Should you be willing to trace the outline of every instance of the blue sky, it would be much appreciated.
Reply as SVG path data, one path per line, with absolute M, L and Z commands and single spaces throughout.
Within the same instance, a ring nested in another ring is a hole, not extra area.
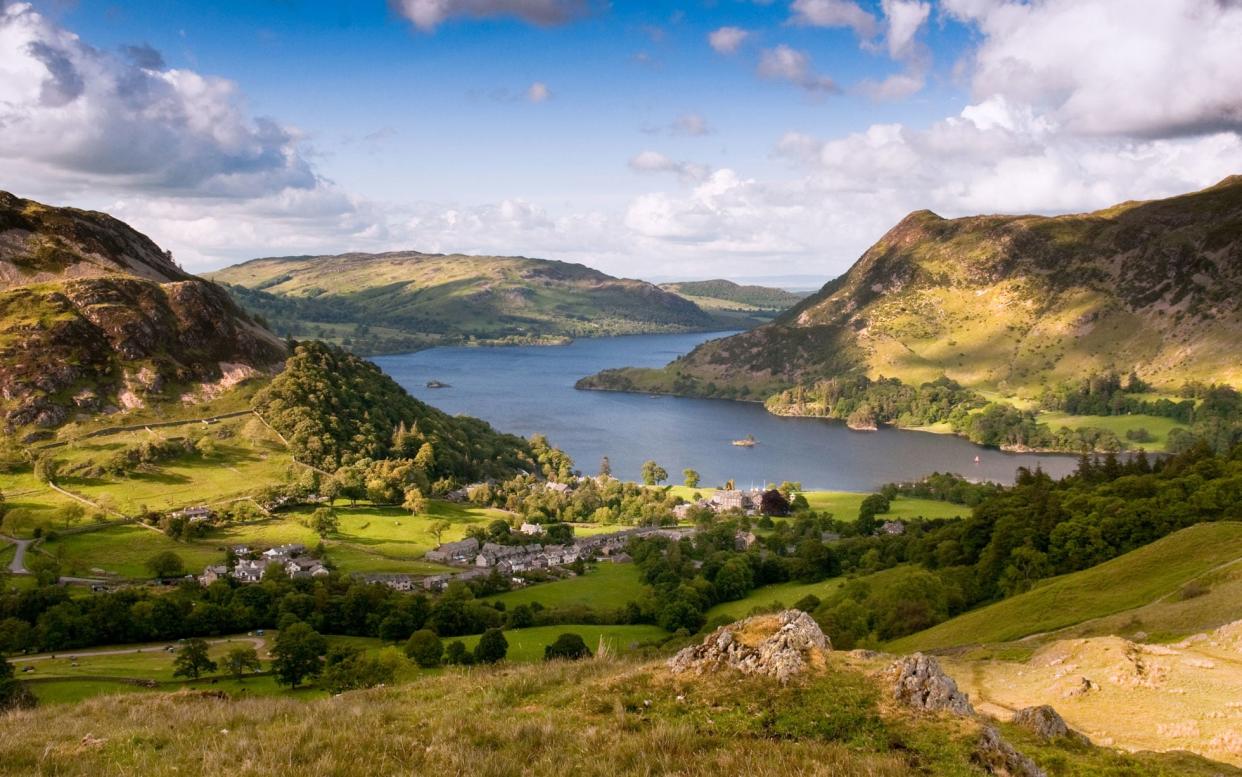
M 580 3 L 575 0 L 423 0 L 335 2 L 80 2 L 6 3 L 0 53 L 0 124 L 40 136 L 39 144 L 0 144 L 0 161 L 11 161 L 0 185 L 26 196 L 111 210 L 173 249 L 190 269 L 205 270 L 253 256 L 398 248 L 547 256 L 646 277 L 837 275 L 906 211 L 928 206 L 948 216 L 985 211 L 1063 212 L 1188 190 L 1240 171 L 1241 84 L 1215 75 L 1242 64 L 1220 39 L 1242 29 L 1242 10 L 1214 0 L 1160 1 L 1161 13 L 1137 14 L 1121 0 L 883 0 L 810 0 Z M 1108 104 L 1122 90 L 1176 107 L 1144 114 Z M 1120 76 L 1103 51 L 1179 77 Z M 737 28 L 745 38 L 734 48 L 711 43 L 721 28 Z M 148 46 L 160 56 L 137 64 L 131 46 Z

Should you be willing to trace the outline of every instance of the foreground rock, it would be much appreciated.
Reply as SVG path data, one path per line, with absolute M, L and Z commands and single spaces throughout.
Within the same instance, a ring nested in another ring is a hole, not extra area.
M 1051 740 L 1063 737 L 1067 737 L 1085 743 L 1089 741 L 1085 736 L 1071 729 L 1059 713 L 1051 705 L 1040 705 L 1021 709 L 1015 714 L 1011 722 L 1030 731 L 1045 740 Z
M 812 667 L 821 666 L 831 646 L 829 639 L 809 615 L 799 610 L 788 610 L 775 614 L 754 616 L 717 629 L 700 644 L 685 648 L 668 661 L 668 667 L 675 674 L 690 672 L 697 674 L 730 668 L 746 674 L 771 676 L 783 683 Z
M 1006 741 L 993 726 L 985 726 L 981 731 L 972 756 L 974 760 L 990 773 L 999 777 L 1046 777 L 1046 772 Z
M 935 658 L 916 652 L 893 663 L 887 671 L 892 686 L 894 698 L 901 703 L 922 711 L 937 711 L 944 710 L 960 715 L 973 715 L 975 712 L 966 695 L 959 690 L 954 680 L 944 672 Z

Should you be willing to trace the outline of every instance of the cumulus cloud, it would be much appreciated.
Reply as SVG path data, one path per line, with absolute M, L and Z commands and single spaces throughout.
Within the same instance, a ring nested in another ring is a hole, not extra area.
M 806 53 L 782 44 L 774 48 L 766 50 L 762 53 L 757 70 L 760 76 L 770 79 L 788 81 L 808 91 L 826 93 L 838 93 L 840 89 L 831 78 L 817 74 L 813 71 L 809 57 Z
M 983 37 L 971 64 L 975 100 L 1001 95 L 1033 106 L 1056 119 L 1069 131 L 1085 134 L 1135 136 L 1154 138 L 1185 136 L 1242 129 L 1242 3 L 1225 0 L 1185 0 L 1136 4 L 1130 0 L 1044 0 L 1032 3 L 1000 2 L 996 0 L 944 0 L 944 8 L 956 18 L 976 26 Z
M 674 160 L 658 152 L 650 150 L 645 150 L 631 158 L 628 163 L 631 170 L 642 173 L 672 173 L 685 180 L 693 181 L 705 178 L 709 172 L 708 168 L 704 165 Z
M 696 137 L 711 134 L 713 130 L 705 118 L 696 113 L 687 113 L 676 118 L 671 127 L 673 134 Z
M 235 83 L 180 69 L 160 69 L 162 58 L 148 47 L 130 47 L 122 57 L 97 50 L 24 4 L 12 4 L 0 11 L 0 155 L 10 172 L 56 179 L 100 182 L 119 187 L 229 196 L 257 196 L 289 188 L 313 188 L 319 181 L 299 148 L 298 133 L 269 119 L 249 116 Z
M 589 11 L 587 0 L 392 0 L 394 8 L 421 30 L 428 32 L 434 31 L 439 25 L 452 18 L 465 18 L 482 19 L 504 17 L 514 18 L 533 24 L 544 26 L 562 24 L 584 15 Z
M 882 6 L 886 22 L 886 42 L 889 55 L 895 59 L 906 59 L 911 55 L 916 35 L 927 20 L 931 11 L 931 3 L 914 0 L 883 0 Z
M 869 40 L 875 36 L 877 31 L 877 23 L 875 17 L 852 0 L 794 0 L 791 6 L 791 21 L 795 24 L 827 28 L 840 27 L 850 27 L 860 39 Z
M 750 33 L 742 28 L 731 26 L 727 26 L 716 29 L 708 34 L 709 45 L 717 52 L 723 54 L 732 54 L 737 52 Z
M 541 103 L 546 101 L 552 97 L 552 92 L 545 83 L 537 81 L 531 84 L 526 91 L 526 96 L 527 100 L 533 103 Z

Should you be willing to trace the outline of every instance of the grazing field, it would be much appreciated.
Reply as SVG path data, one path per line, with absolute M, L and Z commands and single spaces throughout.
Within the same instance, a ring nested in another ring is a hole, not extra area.
M 898 497 L 891 501 L 890 511 L 879 516 L 883 519 L 906 520 L 918 517 L 934 519 L 969 515 L 971 508 L 938 500 Z M 856 520 L 861 504 L 870 492 L 829 491 L 802 491 L 812 511 L 832 513 L 835 519 L 846 521 Z M 692 502 L 697 494 L 702 498 L 710 498 L 716 488 L 707 486 L 692 488 L 682 485 L 668 486 L 670 493 Z
M 1242 522 L 1223 522 L 1189 527 L 1149 545 L 1092 568 L 1050 580 L 1025 593 L 964 614 L 929 629 L 889 643 L 886 647 L 895 652 L 942 649 L 965 645 L 1003 643 L 1036 634 L 1061 629 L 1093 619 L 1129 610 L 1178 593 L 1188 582 L 1242 558 Z
M 30 470 L 26 469 L 18 472 L 0 473 L 0 491 L 4 496 L 5 511 L 3 523 L 4 533 L 23 538 L 30 538 L 36 528 L 63 530 L 92 520 L 92 511 L 84 505 L 53 490 L 36 478 Z
M 201 456 L 185 456 L 151 466 L 149 470 L 135 472 L 123 477 L 92 477 L 72 474 L 73 467 L 91 463 L 100 464 L 121 450 L 155 439 L 166 439 L 200 431 L 199 425 L 149 431 L 133 431 L 82 440 L 65 448 L 51 451 L 66 472 L 57 482 L 66 489 L 130 515 L 145 509 L 164 510 L 198 504 L 215 504 L 246 495 L 263 485 L 282 482 L 301 470 L 278 438 L 255 418 L 244 416 L 200 428 L 210 432 L 215 442 L 215 452 Z
M 1064 426 L 1073 429 L 1085 427 L 1101 428 L 1115 433 L 1129 448 L 1140 448 L 1147 451 L 1163 451 L 1167 443 L 1168 434 L 1175 429 L 1187 429 L 1186 425 L 1169 418 L 1146 415 L 1095 416 L 1072 415 L 1058 412 L 1041 412 L 1038 416 L 1038 421 L 1045 423 L 1055 431 Z M 1126 439 L 1126 432 L 1145 428 L 1153 438 L 1145 443 Z
M 746 616 L 756 609 L 769 609 L 779 605 L 790 607 L 807 595 L 813 595 L 822 599 L 843 585 L 845 578 L 832 578 L 827 580 L 809 584 L 793 582 L 780 583 L 761 587 L 754 590 L 746 597 L 742 599 L 718 604 L 708 610 L 706 614 L 709 620 L 725 617 L 732 619 L 738 619 Z
M 639 646 L 648 643 L 659 642 L 669 637 L 669 633 L 656 626 L 648 625 L 559 625 L 508 630 L 503 633 L 509 645 L 506 660 L 516 662 L 542 661 L 544 657 L 544 648 L 555 641 L 560 634 L 571 633 L 578 634 L 593 653 L 597 652 L 602 639 L 611 655 L 631 652 Z M 461 638 L 466 647 L 473 650 L 482 635 L 476 635 Z M 450 638 L 444 642 L 454 641 Z
M 77 534 L 67 534 L 43 543 L 40 549 L 60 562 L 62 575 L 89 577 L 106 574 L 132 579 L 144 579 L 152 577 L 145 562 L 155 555 L 164 551 L 174 551 L 183 561 L 188 572 L 199 573 L 206 564 L 223 562 L 224 556 L 223 546 L 205 542 L 187 543 L 176 542 L 158 531 L 134 525 L 125 525 Z
M 488 599 L 504 602 L 507 607 L 537 602 L 549 607 L 560 607 L 582 605 L 598 608 L 619 608 L 644 595 L 646 590 L 639 577 L 639 571 L 634 564 L 616 564 L 600 562 L 583 575 L 554 582 L 538 584 L 493 596 Z

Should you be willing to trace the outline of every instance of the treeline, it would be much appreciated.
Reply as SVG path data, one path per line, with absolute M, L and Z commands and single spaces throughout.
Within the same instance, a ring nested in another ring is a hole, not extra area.
M 881 378 L 874 381 L 862 374 L 819 381 L 809 385 L 798 385 L 767 400 L 767 409 L 776 414 L 808 415 L 845 420 L 853 426 L 872 427 L 881 424 L 905 426 L 923 426 L 947 421 L 960 423 L 971 410 L 987 404 L 981 396 L 946 377 L 914 387 L 893 378 Z
M 467 417 L 452 417 L 415 399 L 374 365 L 339 348 L 318 342 L 297 344 L 283 372 L 255 396 L 254 407 L 287 440 L 296 459 L 329 472 L 365 459 L 415 459 L 427 444 L 434 453 L 419 464 L 429 480 L 450 479 L 467 482 L 493 477 L 505 477 L 532 466 L 529 446 L 523 439 L 497 432 L 484 421 Z

